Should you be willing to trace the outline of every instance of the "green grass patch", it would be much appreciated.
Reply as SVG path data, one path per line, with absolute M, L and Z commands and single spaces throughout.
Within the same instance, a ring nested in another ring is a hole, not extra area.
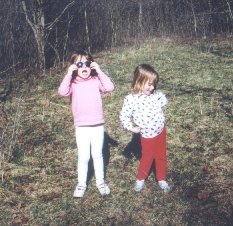
M 12 91 L 1 103 L 1 149 L 0 218 L 0 225 L 136 225 L 230 225 L 233 217 L 233 155 L 232 94 L 233 88 L 232 71 L 233 65 L 232 42 L 228 40 L 205 42 L 180 43 L 169 39 L 148 40 L 141 48 L 130 48 L 114 49 L 96 54 L 94 58 L 111 78 L 115 85 L 115 91 L 103 96 L 106 134 L 104 153 L 106 168 L 106 179 L 112 193 L 104 198 L 100 195 L 95 185 L 95 179 L 91 171 L 87 190 L 83 199 L 76 199 L 72 197 L 77 181 L 77 153 L 71 109 L 69 98 L 58 97 L 57 89 L 65 73 L 65 69 L 42 76 L 18 74 L 10 78 L 13 85 Z M 150 63 L 159 73 L 161 79 L 157 89 L 165 93 L 169 101 L 165 111 L 167 123 L 167 154 L 168 158 L 167 179 L 172 189 L 170 193 L 164 194 L 158 186 L 152 169 L 142 191 L 138 193 L 133 190 L 139 163 L 138 146 L 128 146 L 133 135 L 123 129 L 118 118 L 125 97 L 129 93 L 133 72 L 136 66 L 142 63 Z

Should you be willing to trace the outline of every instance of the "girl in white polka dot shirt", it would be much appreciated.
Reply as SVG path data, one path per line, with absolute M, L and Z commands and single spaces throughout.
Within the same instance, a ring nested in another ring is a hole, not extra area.
M 126 129 L 134 133 L 141 133 L 141 138 L 142 154 L 136 180 L 135 191 L 140 191 L 144 186 L 145 180 L 147 177 L 153 161 L 155 161 L 156 178 L 160 187 L 166 192 L 167 192 L 171 189 L 166 181 L 166 167 L 167 163 L 166 152 L 166 137 L 165 118 L 162 109 L 167 103 L 167 99 L 163 93 L 159 92 L 154 92 L 159 79 L 158 73 L 154 69 L 154 68 L 147 64 L 142 64 L 137 66 L 134 72 L 131 93 L 125 97 L 120 117 L 121 122 Z M 136 125 L 135 127 L 131 121 L 131 117 L 132 117 Z

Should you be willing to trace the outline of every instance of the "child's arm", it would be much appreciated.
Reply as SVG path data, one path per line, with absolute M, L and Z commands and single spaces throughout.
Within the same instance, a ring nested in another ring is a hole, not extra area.
M 162 92 L 156 92 L 155 94 L 155 98 L 156 102 L 158 102 L 162 108 L 163 107 L 168 103 L 168 101 L 166 97 Z
M 100 87 L 101 92 L 105 93 L 112 92 L 114 90 L 114 86 L 112 82 L 108 76 L 104 74 L 106 73 L 102 72 L 99 75 L 98 73 L 98 78 L 100 82 L 99 89 Z
M 139 133 L 141 130 L 141 128 L 139 127 L 133 127 L 133 128 L 129 130 L 134 133 Z
M 74 70 L 77 70 L 77 66 L 73 64 L 74 65 L 71 65 L 68 69 L 68 71 L 60 85 L 59 89 L 58 90 L 58 94 L 61 96 L 70 96 L 71 92 L 72 94 L 71 88 L 71 84 L 72 74 Z
M 140 127 L 133 127 L 133 125 L 131 121 L 131 117 L 133 112 L 134 104 L 134 97 L 133 99 L 132 95 L 129 95 L 125 97 L 124 102 L 122 109 L 122 111 L 120 113 L 120 120 L 124 128 L 125 128 L 130 131 L 134 133 L 139 133 L 141 129 Z
M 64 78 L 60 85 L 58 90 L 58 94 L 61 96 L 66 96 L 64 97 L 70 96 L 71 92 L 71 80 L 72 78 L 68 73 Z
M 100 82 L 100 87 L 99 87 L 101 91 L 102 92 L 106 93 L 110 92 L 114 90 L 114 86 L 112 82 L 108 76 L 103 72 L 102 71 L 100 68 L 100 67 L 96 62 L 92 62 L 91 65 L 91 69 L 95 69 L 98 75 L 98 78 Z

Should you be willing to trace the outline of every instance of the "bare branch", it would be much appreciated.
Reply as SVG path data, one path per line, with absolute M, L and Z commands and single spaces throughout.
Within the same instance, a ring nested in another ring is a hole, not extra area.
M 76 0 L 74 0 L 66 6 L 58 17 L 45 29 L 51 29 L 52 27 L 60 18 L 65 12 L 75 1 Z
M 26 20 L 27 22 L 33 30 L 35 33 L 36 27 L 35 29 L 36 26 L 29 18 L 26 7 L 25 1 L 21 1 L 22 6 L 24 14 L 25 14 Z
M 2 74 L 6 72 L 12 68 L 13 68 L 21 62 L 19 62 L 15 64 L 8 68 L 4 71 L 0 72 L 0 74 Z
M 228 0 L 226 0 L 227 5 L 229 9 L 229 13 L 232 20 L 233 20 L 232 10 L 231 9 L 230 4 Z

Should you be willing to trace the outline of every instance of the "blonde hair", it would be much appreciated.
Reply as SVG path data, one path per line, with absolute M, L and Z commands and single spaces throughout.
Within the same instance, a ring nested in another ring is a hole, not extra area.
M 152 82 L 154 84 L 155 88 L 154 90 L 156 89 L 156 85 L 159 81 L 159 76 L 156 70 L 151 66 L 147 64 L 142 64 L 138 66 L 137 66 L 134 72 L 134 75 L 131 87 L 131 93 L 132 93 L 136 94 L 141 92 L 141 90 L 144 85 L 148 80 Z

